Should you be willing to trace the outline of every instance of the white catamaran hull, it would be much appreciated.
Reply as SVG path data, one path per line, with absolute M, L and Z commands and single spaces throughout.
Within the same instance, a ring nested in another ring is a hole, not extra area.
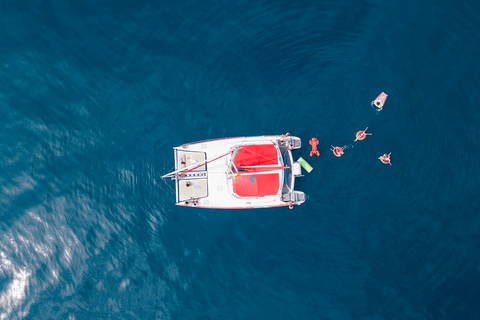
M 206 208 L 231 209 L 262 208 L 299 205 L 305 201 L 305 193 L 298 191 L 294 191 L 295 176 L 299 176 L 301 172 L 299 163 L 293 161 L 291 150 L 301 148 L 301 142 L 299 138 L 286 135 L 272 136 L 242 137 L 210 140 L 186 144 L 174 148 L 175 171 L 165 175 L 161 178 L 171 178 L 175 183 L 176 205 Z

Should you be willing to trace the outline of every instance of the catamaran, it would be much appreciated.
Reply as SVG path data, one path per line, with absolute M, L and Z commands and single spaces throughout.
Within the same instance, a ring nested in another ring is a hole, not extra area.
M 292 208 L 305 202 L 306 197 L 304 192 L 294 190 L 295 184 L 295 178 L 302 175 L 300 162 L 293 160 L 292 151 L 301 147 L 301 139 L 296 137 L 287 134 L 264 136 L 227 138 L 208 140 L 184 144 L 174 148 L 174 171 L 162 176 L 164 180 L 168 178 L 174 181 L 175 204 L 181 206 L 221 209 L 234 209 L 263 208 L 287 206 Z

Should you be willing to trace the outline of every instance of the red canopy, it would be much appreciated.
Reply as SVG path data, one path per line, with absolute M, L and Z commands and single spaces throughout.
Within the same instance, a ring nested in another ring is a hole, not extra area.
M 269 165 L 275 165 L 279 163 L 277 148 L 274 144 L 269 144 L 265 145 L 252 145 L 242 146 L 238 151 L 237 155 L 235 156 L 234 163 L 236 167 L 248 166 Z
M 258 197 L 277 194 L 280 187 L 280 176 L 281 171 L 272 173 L 272 170 L 284 169 L 282 167 L 264 168 L 254 168 L 257 166 L 274 166 L 279 164 L 277 148 L 274 144 L 267 144 L 263 145 L 253 145 L 243 146 L 239 149 L 237 154 L 234 159 L 234 163 L 237 168 L 243 168 L 239 176 L 233 179 L 233 187 L 236 194 L 242 197 Z M 267 173 L 262 173 L 266 171 L 270 171 Z
M 270 195 L 275 195 L 278 193 L 280 185 L 279 184 L 280 176 L 279 178 L 279 173 L 273 173 L 263 174 L 259 174 L 251 175 L 241 175 L 235 179 L 233 179 L 233 185 L 235 193 L 239 196 L 244 197 L 258 197 Z

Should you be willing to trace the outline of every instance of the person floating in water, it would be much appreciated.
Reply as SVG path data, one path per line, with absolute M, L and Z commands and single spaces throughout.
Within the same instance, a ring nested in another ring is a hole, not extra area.
M 186 166 L 186 159 L 187 159 L 185 155 L 182 155 L 180 159 L 181 168 L 185 168 Z
M 381 92 L 374 101 L 372 101 L 371 105 L 376 107 L 378 111 L 380 111 L 382 110 L 386 100 L 388 96 L 388 95 L 383 92 Z
M 373 135 L 370 133 L 366 133 L 366 130 L 369 128 L 367 127 L 366 129 L 362 131 L 358 131 L 356 134 L 356 139 L 353 141 L 356 142 L 358 140 L 363 140 L 365 139 L 367 135 Z
M 382 163 L 391 165 L 391 159 L 390 157 L 391 153 L 387 154 L 385 154 L 381 156 L 378 158 Z
M 344 149 L 345 151 L 346 146 L 340 147 L 336 146 L 338 147 L 330 146 L 332 147 L 331 149 L 334 154 L 337 157 L 341 157 L 344 153 Z

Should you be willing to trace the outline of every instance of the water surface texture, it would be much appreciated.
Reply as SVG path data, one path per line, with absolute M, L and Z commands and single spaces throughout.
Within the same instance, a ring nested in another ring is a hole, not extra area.
M 8 1 L 0 4 L 0 319 L 473 319 L 480 319 L 480 205 L 479 198 L 480 58 L 480 1 L 428 1 L 301 1 Z M 308 194 L 308 201 L 300 207 L 251 210 L 210 210 L 176 207 L 171 189 L 159 178 L 174 167 L 172 147 L 196 140 L 247 135 L 280 134 L 288 132 L 302 138 L 304 146 L 294 157 L 303 156 L 315 169 L 297 181 L 297 188 Z M 377 113 L 369 104 L 382 90 L 389 95 L 383 111 Z M 308 139 L 318 137 L 320 157 L 310 158 Z M 353 143 L 356 132 L 369 126 L 370 137 Z M 343 157 L 335 158 L 329 146 L 348 146 Z M 392 152 L 392 166 L 382 164 L 377 157 Z

